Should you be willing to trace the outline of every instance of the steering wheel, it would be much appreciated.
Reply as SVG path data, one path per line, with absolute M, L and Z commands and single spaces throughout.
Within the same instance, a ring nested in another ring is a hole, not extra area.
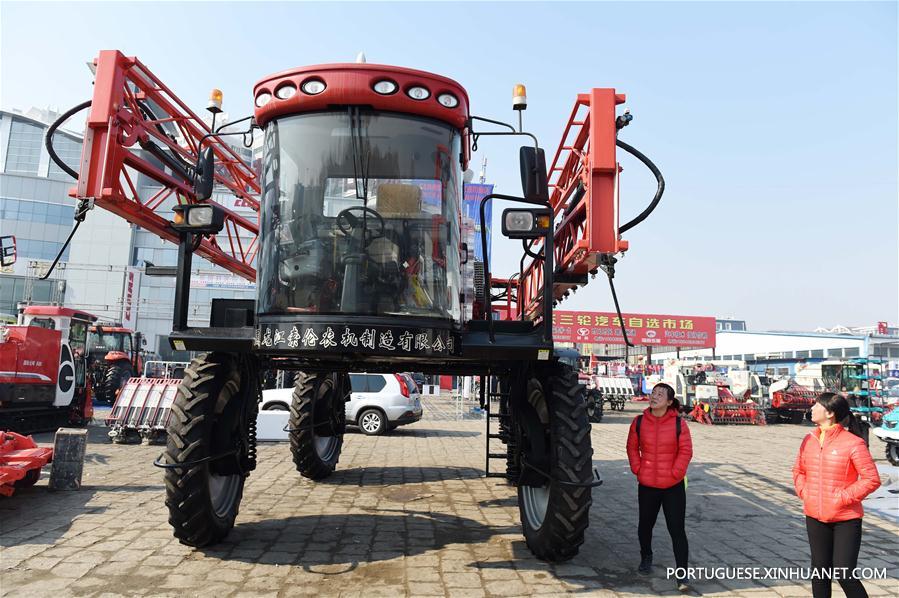
M 371 236 L 363 240 L 364 245 L 368 245 L 372 241 L 377 238 L 384 236 L 384 232 L 386 227 L 383 217 L 375 210 L 364 206 L 355 206 L 342 210 L 336 217 L 336 223 L 340 231 L 349 237 L 355 231 L 360 229 L 362 225 L 362 215 L 366 213 L 370 214 L 375 217 L 378 224 L 377 230 L 370 232 Z M 360 212 L 359 216 L 354 215 L 353 212 Z

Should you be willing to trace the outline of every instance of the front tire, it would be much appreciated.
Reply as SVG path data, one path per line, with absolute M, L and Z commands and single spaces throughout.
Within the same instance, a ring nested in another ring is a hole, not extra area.
M 540 487 L 518 484 L 518 499 L 521 522 L 527 545 L 536 557 L 551 562 L 567 561 L 577 555 L 589 522 L 589 510 L 592 503 L 592 489 L 588 487 L 564 486 L 556 480 L 578 483 L 589 483 L 592 479 L 592 448 L 586 410 L 584 386 L 578 383 L 576 371 L 561 365 L 541 382 L 533 379 L 528 385 L 526 400 L 534 409 L 544 426 L 543 432 L 548 452 L 549 474 L 553 478 Z M 523 457 L 529 460 L 528 450 L 537 443 L 527 439 L 527 431 L 522 430 L 524 438 L 521 449 Z
M 895 442 L 887 442 L 885 451 L 886 457 L 891 464 L 895 466 L 899 466 L 899 443 Z
M 347 374 L 314 374 L 297 372 L 289 418 L 290 442 L 295 466 L 301 475 L 312 480 L 324 479 L 335 471 L 342 448 L 345 426 L 345 404 L 351 391 Z
M 242 496 L 246 475 L 237 464 L 245 455 L 238 443 L 245 433 L 247 401 L 255 401 L 256 393 L 247 392 L 250 381 L 246 372 L 242 375 L 239 361 L 232 354 L 212 353 L 195 358 L 188 367 L 171 408 L 165 462 L 169 464 L 195 462 L 183 468 L 168 468 L 165 473 L 166 501 L 174 534 L 183 545 L 201 547 L 216 543 L 225 537 L 234 525 Z M 196 461 L 237 449 L 236 456 L 197 463 Z

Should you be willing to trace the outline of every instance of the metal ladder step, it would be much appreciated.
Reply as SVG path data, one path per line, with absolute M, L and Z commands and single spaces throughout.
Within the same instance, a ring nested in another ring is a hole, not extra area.
M 490 433 L 487 435 L 488 439 L 502 439 L 504 435 L 500 434 Z
M 505 459 L 508 457 L 507 453 L 488 453 L 488 458 L 499 459 Z

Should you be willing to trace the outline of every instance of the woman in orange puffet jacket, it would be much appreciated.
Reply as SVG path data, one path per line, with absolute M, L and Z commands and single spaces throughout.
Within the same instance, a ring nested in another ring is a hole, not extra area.
M 819 427 L 803 440 L 793 468 L 793 476 L 796 493 L 803 501 L 813 569 L 819 570 L 819 575 L 812 578 L 812 589 L 814 598 L 829 598 L 831 594 L 831 580 L 829 576 L 833 570 L 845 568 L 845 572 L 837 571 L 839 583 L 848 598 L 868 597 L 862 583 L 851 575 L 857 564 L 862 532 L 861 525 L 863 513 L 861 501 L 880 486 L 879 476 L 872 458 L 863 440 L 849 431 L 852 417 L 848 401 L 844 397 L 830 393 L 821 393 L 811 411 L 811 420 Z
M 688 559 L 688 544 L 685 530 L 686 496 L 685 476 L 692 457 L 692 442 L 688 426 L 679 416 L 679 403 L 671 386 L 663 383 L 654 387 L 649 398 L 649 407 L 632 422 L 627 441 L 627 453 L 631 469 L 638 479 L 638 496 L 639 514 L 638 535 L 641 553 L 641 562 L 637 572 L 646 575 L 652 570 L 652 533 L 660 508 L 664 509 L 666 524 L 672 540 L 677 568 L 686 568 Z M 677 583 L 680 590 L 686 590 L 686 579 L 678 579 Z

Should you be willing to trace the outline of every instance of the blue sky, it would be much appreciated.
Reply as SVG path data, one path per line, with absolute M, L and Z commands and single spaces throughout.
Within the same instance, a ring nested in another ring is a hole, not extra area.
M 510 100 L 513 83 L 527 83 L 530 103 L 524 124 L 549 148 L 554 148 L 576 95 L 593 87 L 614 87 L 626 94 L 635 119 L 621 137 L 651 157 L 664 172 L 669 190 L 651 218 L 626 235 L 632 247 L 617 269 L 616 284 L 623 311 L 746 318 L 751 329 L 813 329 L 816 325 L 866 325 L 882 319 L 899 324 L 897 276 L 897 3 L 495 3 L 388 4 L 219 3 L 57 4 L 4 2 L 0 8 L 0 107 L 68 107 L 90 97 L 90 75 L 85 65 L 101 49 L 118 49 L 137 56 L 193 107 L 203 107 L 211 87 L 224 89 L 226 108 L 234 118 L 250 113 L 252 84 L 266 74 L 305 64 L 351 61 L 363 50 L 369 61 L 424 69 L 452 77 L 467 87 L 475 114 L 511 120 Z M 488 178 L 504 193 L 519 191 L 516 142 L 495 139 L 482 142 L 474 164 L 488 156 Z M 623 156 L 622 212 L 626 218 L 639 212 L 652 196 L 654 181 L 638 162 Z M 598 278 L 562 306 L 568 309 L 613 310 L 607 284 Z M 506 272 L 518 263 L 518 243 L 493 245 Z

